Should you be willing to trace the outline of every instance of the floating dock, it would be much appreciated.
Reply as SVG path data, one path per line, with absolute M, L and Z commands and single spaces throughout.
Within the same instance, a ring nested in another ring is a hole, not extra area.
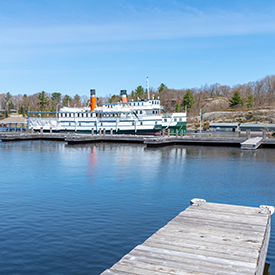
M 138 275 L 175 274 L 185 275 L 190 274 L 197 274 L 204 275 L 208 274 L 233 275 L 263 275 L 270 234 L 270 229 L 271 217 L 275 208 L 271 206 L 249 207 L 210 203 L 200 199 L 192 199 L 192 205 L 182 212 L 166 225 L 149 238 L 142 244 L 137 246 L 109 269 L 103 272 L 102 275 L 125 275 L 134 274 Z
M 255 138 L 250 138 L 245 141 L 242 143 L 241 144 L 241 149 L 250 150 L 255 150 L 259 148 L 261 146 L 263 139 L 262 137 L 253 137 Z

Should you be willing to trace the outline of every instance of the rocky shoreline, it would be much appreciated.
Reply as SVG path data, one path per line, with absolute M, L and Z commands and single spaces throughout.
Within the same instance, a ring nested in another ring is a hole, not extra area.
M 221 123 L 232 123 L 236 122 L 243 123 L 267 123 L 271 124 L 275 123 L 275 109 L 257 109 L 259 110 L 236 111 L 221 111 L 209 112 L 202 114 L 202 127 L 208 130 L 210 122 Z M 194 116 L 188 117 L 187 113 L 187 130 L 198 130 L 200 126 L 200 116 Z

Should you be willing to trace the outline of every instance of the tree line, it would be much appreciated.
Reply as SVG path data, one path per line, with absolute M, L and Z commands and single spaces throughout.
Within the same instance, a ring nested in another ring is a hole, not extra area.
M 157 89 L 149 88 L 150 98 L 156 99 L 160 99 L 161 103 L 168 112 L 180 112 L 187 109 L 191 115 L 197 115 L 201 109 L 205 112 L 224 110 L 231 108 L 238 109 L 256 108 L 271 107 L 275 107 L 275 75 L 271 75 L 259 80 L 245 84 L 241 84 L 233 86 L 223 85 L 217 83 L 210 85 L 205 85 L 198 88 L 176 89 L 172 89 L 162 82 Z M 26 94 L 22 95 L 12 95 L 8 92 L 4 94 L 0 94 L 0 109 L 10 112 L 12 109 L 16 109 L 19 114 L 27 114 L 28 110 L 33 111 L 45 111 L 54 112 L 59 108 L 66 106 L 77 107 L 89 106 L 89 99 L 86 95 L 82 96 L 77 94 L 71 98 L 68 94 L 64 95 L 58 92 L 50 93 L 42 92 L 27 96 Z M 139 100 L 148 98 L 147 90 L 140 85 L 128 94 L 128 100 Z M 97 97 L 97 103 L 99 106 L 105 103 L 115 103 L 120 101 L 120 95 L 116 94 L 103 97 Z M 213 101 L 216 104 L 208 104 Z
M 12 112 L 12 110 L 16 110 L 19 114 L 26 115 L 28 111 L 32 111 L 36 112 L 41 111 L 55 112 L 61 108 L 66 106 L 77 107 L 81 107 L 87 104 L 88 100 L 88 96 L 81 96 L 77 94 L 72 97 L 68 95 L 63 95 L 58 92 L 50 93 L 42 92 L 27 96 L 26 94 L 22 95 L 12 95 L 8 92 L 4 94 L 0 94 L 0 109 L 5 111 L 6 115 Z

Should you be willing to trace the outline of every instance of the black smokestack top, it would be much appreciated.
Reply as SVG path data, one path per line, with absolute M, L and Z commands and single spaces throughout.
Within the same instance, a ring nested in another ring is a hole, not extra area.
M 120 92 L 120 96 L 125 95 L 127 95 L 127 90 L 121 90 Z
M 96 95 L 95 94 L 95 89 L 91 89 L 90 92 L 90 96 Z

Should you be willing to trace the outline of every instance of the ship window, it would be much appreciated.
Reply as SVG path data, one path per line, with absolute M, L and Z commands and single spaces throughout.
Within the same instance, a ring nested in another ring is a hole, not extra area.
M 132 122 L 132 125 L 134 125 L 134 122 Z
M 81 123 L 79 121 L 79 126 L 81 126 Z
M 167 122 L 167 119 L 165 117 L 164 122 Z
M 157 126 L 157 121 L 155 123 Z
M 143 125 L 143 122 L 141 120 L 140 125 Z
M 180 118 L 179 121 L 182 121 L 182 118 Z
M 69 126 L 71 126 L 71 123 L 69 123 Z
M 174 119 L 175 123 L 177 120 L 175 117 Z

